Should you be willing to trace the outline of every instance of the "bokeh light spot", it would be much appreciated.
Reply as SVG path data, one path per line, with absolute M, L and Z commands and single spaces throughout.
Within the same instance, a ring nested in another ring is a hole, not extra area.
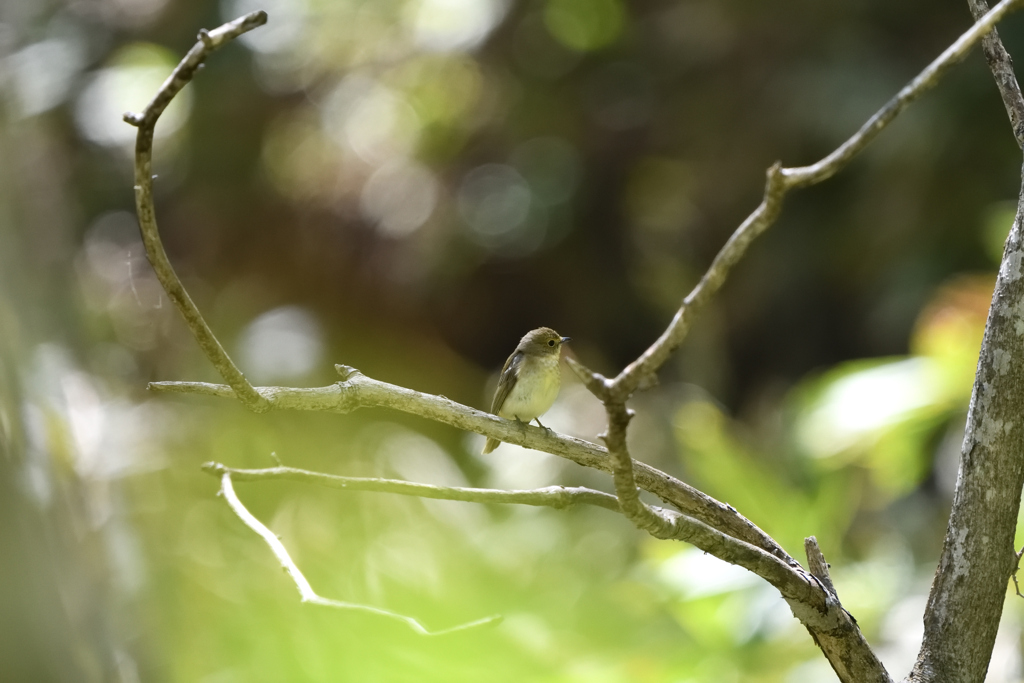
M 950 280 L 939 287 L 917 318 L 910 340 L 910 352 L 935 360 L 938 364 L 948 391 L 966 397 L 970 394 L 995 281 L 992 275 L 961 275 Z
M 370 177 L 363 189 L 361 200 L 361 209 L 364 216 L 375 224 L 380 232 L 386 236 L 399 238 L 407 236 L 423 225 L 433 213 L 439 193 L 439 185 L 430 170 L 418 163 L 404 161 L 383 166 Z
M 9 57 L 8 67 L 11 75 L 14 94 L 22 115 L 31 116 L 44 112 L 63 102 L 82 67 L 85 57 L 84 47 L 79 40 L 71 38 L 54 38 L 31 44 Z
M 528 184 L 521 174 L 510 166 L 501 164 L 486 164 L 470 171 L 465 177 L 459 189 L 457 198 L 459 214 L 470 228 L 472 237 L 483 246 L 493 249 L 513 248 L 517 252 L 521 249 L 536 248 L 543 239 L 543 226 L 531 221 L 532 193 Z
M 625 19 L 625 9 L 619 0 L 549 0 L 545 10 L 545 23 L 548 29 L 557 40 L 569 48 L 581 52 L 591 51 L 610 45 L 621 35 Z
M 91 77 L 78 100 L 75 112 L 75 120 L 79 128 L 88 139 L 104 146 L 125 147 L 133 145 L 137 130 L 122 120 L 123 112 L 141 110 L 154 95 L 177 63 L 175 56 L 163 47 L 146 43 L 132 43 L 117 51 L 106 66 Z M 163 113 L 155 129 L 155 139 L 166 138 L 180 129 L 186 123 L 191 104 L 191 90 L 185 89 L 176 96 Z
M 336 189 L 340 163 L 338 147 L 325 134 L 315 113 L 301 109 L 289 115 L 283 116 L 272 122 L 265 134 L 261 157 L 263 168 L 270 183 L 284 196 L 294 201 L 317 200 L 323 203 L 330 203 Z
M 481 43 L 505 15 L 506 5 L 500 0 L 420 0 L 417 6 L 412 20 L 416 43 L 425 50 L 440 51 L 468 50 Z
M 468 56 L 457 54 L 427 55 L 411 59 L 390 73 L 386 80 L 404 93 L 424 125 L 438 124 L 447 125 L 457 124 L 471 113 L 480 98 L 483 85 L 483 80 L 478 63 Z
M 367 162 L 376 165 L 395 158 L 410 156 L 420 133 L 420 121 L 415 111 L 399 93 L 369 77 L 359 74 L 353 74 L 343 80 L 325 100 L 322 110 L 324 127 L 333 138 Z
M 945 396 L 941 389 L 940 376 L 935 362 L 927 358 L 917 357 L 883 364 L 853 372 L 830 383 L 817 403 L 805 416 L 798 430 L 799 438 L 803 446 L 815 457 L 832 456 L 876 436 L 879 431 L 903 420 L 914 411 L 927 408 Z
M 686 549 L 670 556 L 658 567 L 659 577 L 665 584 L 674 588 L 686 599 L 693 599 L 737 590 L 758 585 L 759 579 L 755 575 L 739 566 L 726 563 L 715 557 L 695 549 Z
M 221 15 L 224 21 L 229 21 L 246 14 L 259 10 L 265 10 L 271 19 L 257 30 L 241 34 L 239 40 L 258 53 L 275 54 L 293 50 L 307 35 L 307 22 L 308 8 L 306 0 L 224 0 L 221 4 Z
M 270 310 L 254 319 L 241 334 L 240 346 L 243 371 L 253 380 L 261 383 L 275 381 L 292 380 L 306 375 L 316 368 L 321 361 L 324 349 L 323 336 L 320 325 L 311 312 L 296 306 L 286 306 Z

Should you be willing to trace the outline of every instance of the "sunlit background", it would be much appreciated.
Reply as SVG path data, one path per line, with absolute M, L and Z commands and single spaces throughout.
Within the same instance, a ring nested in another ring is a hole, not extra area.
M 263 542 L 234 517 L 198 465 L 211 459 L 246 468 L 285 464 L 338 474 L 393 477 L 438 484 L 525 488 L 560 483 L 611 489 L 607 476 L 509 445 L 481 457 L 482 437 L 392 412 L 252 415 L 228 400 L 152 397 L 144 388 L 152 380 L 217 380 L 145 260 L 134 215 L 131 158 L 135 132 L 120 115 L 141 109 L 202 29 L 262 8 L 271 22 L 217 53 L 160 119 L 155 156 L 157 214 L 172 262 L 219 337 L 253 382 L 310 386 L 331 383 L 337 361 L 381 379 L 486 408 L 497 370 L 524 331 L 545 324 L 573 337 L 572 352 L 599 371 L 614 373 L 652 342 L 728 235 L 759 200 L 767 165 L 810 163 L 830 151 L 969 25 L 966 3 L 725 0 L 258 0 L 3 0 L 0 11 L 0 680 L 168 682 L 391 681 L 602 683 L 815 683 L 836 678 L 778 594 L 760 579 L 679 543 L 656 542 L 606 510 L 510 508 L 335 491 L 284 482 L 237 483 L 242 501 L 281 537 L 320 595 L 410 613 L 434 629 L 501 613 L 500 626 L 430 640 L 386 619 L 304 605 Z M 735 506 L 801 558 L 803 537 L 816 534 L 830 562 L 838 592 L 896 678 L 906 675 L 920 643 L 925 599 L 945 528 L 982 328 L 1019 181 L 1019 155 L 989 73 L 977 53 L 914 107 L 839 177 L 790 198 L 778 223 L 753 249 L 652 388 L 634 400 L 633 454 Z M 597 401 L 569 376 L 546 425 L 591 440 L 603 429 Z M 991 683 L 1021 681 L 1024 599 L 1009 597 L 989 674 Z M 1024 55 L 1023 20 L 1011 17 L 1002 30 L 1012 53 Z

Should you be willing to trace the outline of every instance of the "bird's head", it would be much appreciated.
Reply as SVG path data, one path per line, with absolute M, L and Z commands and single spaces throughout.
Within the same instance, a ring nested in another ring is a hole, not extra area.
M 552 329 L 547 327 L 540 327 L 529 332 L 521 339 L 518 349 L 528 354 L 541 356 L 550 355 L 558 356 L 562 344 L 569 342 L 571 338 L 562 336 Z

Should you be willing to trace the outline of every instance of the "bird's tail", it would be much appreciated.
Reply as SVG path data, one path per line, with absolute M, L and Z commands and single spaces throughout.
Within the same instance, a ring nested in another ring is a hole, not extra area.
M 499 440 L 492 438 L 488 438 L 484 447 L 481 454 L 487 454 L 493 451 L 501 443 Z

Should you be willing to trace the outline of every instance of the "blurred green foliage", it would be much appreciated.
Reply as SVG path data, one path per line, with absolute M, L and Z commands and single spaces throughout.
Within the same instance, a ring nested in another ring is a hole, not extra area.
M 436 629 L 499 612 L 506 618 L 497 628 L 424 639 L 387 620 L 302 605 L 266 547 L 214 496 L 218 483 L 198 469 L 208 459 L 251 468 L 284 463 L 337 474 L 396 477 L 439 484 L 522 488 L 560 483 L 610 488 L 605 476 L 507 445 L 485 458 L 477 436 L 380 410 L 347 415 L 249 414 L 227 401 L 152 398 L 143 387 L 155 379 L 216 379 L 154 279 L 142 251 L 132 211 L 132 130 L 119 115 L 142 108 L 200 29 L 261 7 L 271 22 L 215 55 L 159 122 L 155 162 L 157 211 L 171 260 L 219 336 L 254 382 L 311 385 L 333 382 L 332 362 L 352 364 L 373 377 L 486 407 L 489 382 L 523 331 L 544 324 L 572 336 L 574 353 L 602 372 L 615 372 L 652 341 L 728 235 L 759 201 L 766 165 L 810 163 L 833 148 L 969 25 L 966 4 L 772 1 L 390 0 L 386 2 L 101 0 L 71 3 L 6 0 L 0 11 L 0 490 L 0 679 L 14 681 L 271 681 L 810 682 L 835 678 L 776 592 L 755 577 L 683 545 L 652 541 L 607 511 L 518 509 L 315 489 L 291 483 L 239 483 L 240 498 L 282 539 L 320 594 L 410 613 Z M 1019 156 L 981 56 L 974 55 L 891 127 L 842 175 L 790 198 L 779 222 L 751 251 L 654 387 L 636 399 L 633 454 L 732 504 L 799 557 L 804 536 L 819 537 L 841 596 L 896 677 L 906 674 L 918 646 L 922 609 L 952 496 L 965 413 L 993 280 L 1019 185 Z M 602 428 L 602 407 L 568 376 L 549 425 L 592 440 Z M 1021 603 L 1009 601 L 988 680 L 1021 680 Z M 1020 16 L 1000 28 L 1012 53 L 1024 48 Z

